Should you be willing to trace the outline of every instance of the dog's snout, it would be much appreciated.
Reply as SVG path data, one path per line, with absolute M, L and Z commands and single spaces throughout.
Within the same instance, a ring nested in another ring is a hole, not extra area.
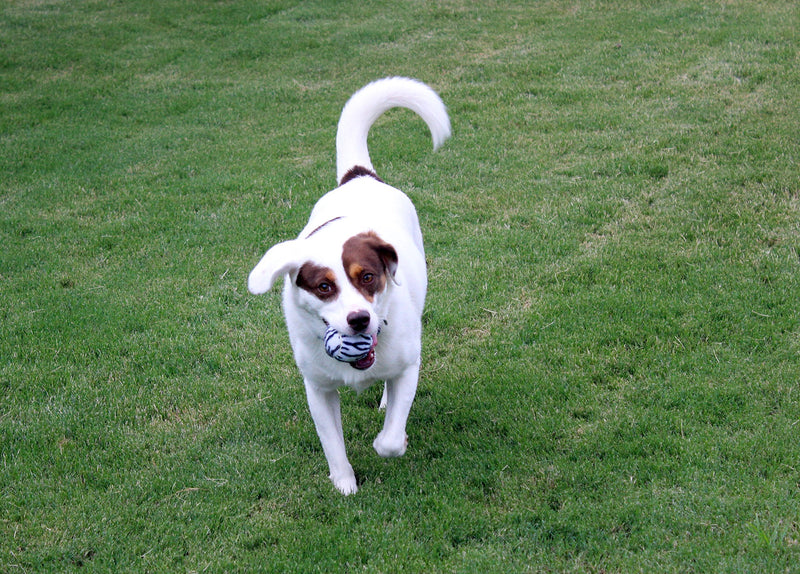
M 366 330 L 370 322 L 370 315 L 368 311 L 364 310 L 360 310 L 349 313 L 347 316 L 347 323 L 354 331 L 359 332 Z

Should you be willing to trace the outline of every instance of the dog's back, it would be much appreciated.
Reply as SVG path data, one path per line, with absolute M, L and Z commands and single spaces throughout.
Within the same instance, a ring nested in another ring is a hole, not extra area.
M 306 237 L 331 220 L 346 217 L 357 227 L 359 221 L 368 228 L 378 225 L 391 235 L 391 227 L 397 227 L 404 234 L 410 233 L 419 252 L 424 255 L 422 239 L 415 208 L 409 198 L 401 191 L 383 183 L 374 170 L 368 150 L 367 139 L 372 124 L 386 111 L 395 107 L 406 107 L 418 114 L 430 128 L 435 151 L 451 134 L 450 122 L 446 108 L 438 95 L 424 83 L 404 77 L 391 77 L 372 82 L 355 93 L 344 106 L 337 129 L 337 180 L 340 186 L 329 192 L 316 203 L 306 226 L 300 233 L 300 237 Z M 360 178 L 371 178 L 371 185 L 366 185 Z

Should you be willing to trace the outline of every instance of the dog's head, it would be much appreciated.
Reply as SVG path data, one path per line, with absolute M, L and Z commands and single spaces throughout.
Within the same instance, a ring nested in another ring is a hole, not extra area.
M 369 334 L 377 341 L 377 334 L 386 312 L 387 294 L 395 280 L 398 263 L 398 256 L 395 248 L 371 231 L 351 236 L 342 241 L 327 234 L 283 242 L 272 247 L 251 272 L 248 279 L 248 289 L 255 294 L 266 293 L 279 277 L 288 276 L 291 301 L 302 311 L 306 313 L 309 321 L 319 322 L 313 328 L 323 333 L 329 326 L 346 335 Z M 374 360 L 352 365 L 357 368 L 369 368 Z

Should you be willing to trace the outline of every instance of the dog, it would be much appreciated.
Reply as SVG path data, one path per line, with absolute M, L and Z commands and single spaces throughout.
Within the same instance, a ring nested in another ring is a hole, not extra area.
M 349 495 L 358 491 L 355 474 L 346 454 L 338 389 L 346 385 L 359 393 L 377 381 L 385 381 L 381 405 L 386 409 L 384 425 L 372 444 L 380 457 L 401 457 L 409 445 L 405 428 L 417 387 L 421 356 L 421 318 L 427 290 L 426 262 L 421 231 L 415 207 L 406 194 L 382 181 L 375 172 L 368 153 L 367 136 L 372 124 L 387 110 L 400 106 L 416 112 L 430 128 L 434 151 L 451 135 L 450 120 L 443 102 L 429 86 L 410 78 L 392 77 L 372 82 L 353 94 L 344 107 L 338 124 L 336 140 L 338 186 L 318 200 L 297 239 L 282 242 L 271 247 L 248 275 L 248 290 L 255 295 L 267 292 L 279 278 L 284 277 L 283 310 L 296 363 L 303 377 L 308 405 L 329 466 L 331 481 L 342 494 Z

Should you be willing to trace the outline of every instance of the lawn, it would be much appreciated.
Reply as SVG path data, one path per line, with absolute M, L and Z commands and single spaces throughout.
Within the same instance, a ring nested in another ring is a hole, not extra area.
M 468 2 L 179 1 L 8 0 L 0 9 L 0 572 L 796 572 L 800 566 L 800 11 L 793 0 Z M 282 319 L 279 290 L 259 298 L 246 292 L 246 276 L 270 244 L 296 236 L 316 199 L 335 185 L 334 137 L 338 115 L 351 92 L 388 74 L 414 76 L 436 88 L 450 110 L 454 136 L 435 154 L 423 122 L 407 111 L 390 111 L 373 128 L 369 146 L 379 176 L 410 194 L 420 214 L 430 271 L 420 387 L 408 424 L 410 447 L 403 459 L 383 460 L 370 447 L 381 426 L 380 388 L 342 393 L 345 437 L 361 490 L 345 498 L 332 487 Z

